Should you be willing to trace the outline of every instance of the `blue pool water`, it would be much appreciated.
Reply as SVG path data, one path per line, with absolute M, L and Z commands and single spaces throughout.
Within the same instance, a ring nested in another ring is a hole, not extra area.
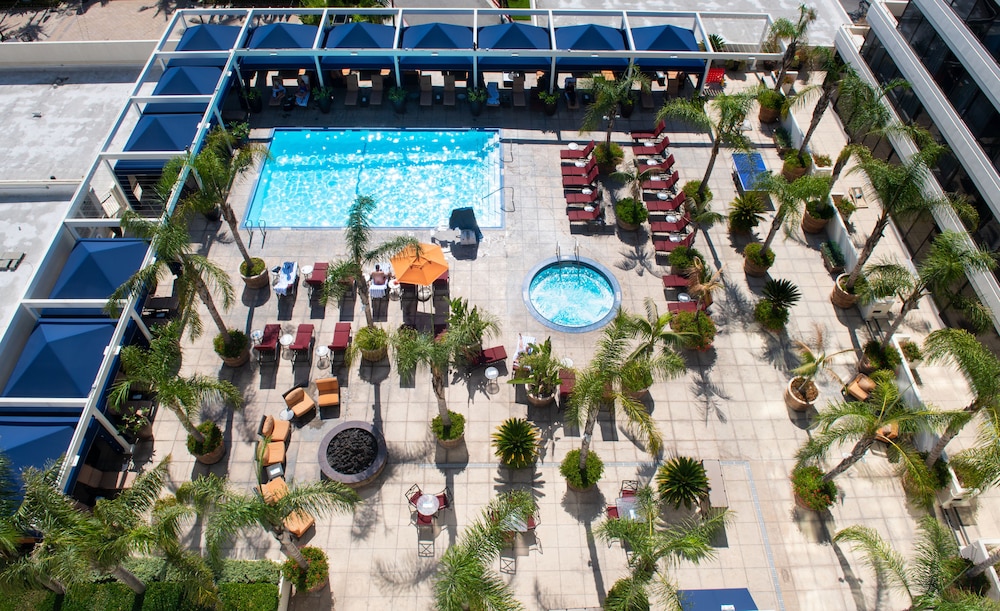
M 270 147 L 270 157 L 264 164 L 244 224 L 274 227 L 308 228 L 345 227 L 350 206 L 360 194 L 375 198 L 377 208 L 368 222 L 374 227 L 419 228 L 446 225 L 453 208 L 473 207 L 480 227 L 502 227 L 500 138 L 498 131 L 476 130 L 440 131 L 405 130 L 302 130 L 275 130 Z
M 551 328 L 568 332 L 589 331 L 603 326 L 613 317 L 621 298 L 620 287 L 612 274 L 595 261 L 580 258 L 579 262 L 575 260 L 558 262 L 552 259 L 543 262 L 530 272 L 525 282 L 524 297 L 529 310 L 541 322 Z

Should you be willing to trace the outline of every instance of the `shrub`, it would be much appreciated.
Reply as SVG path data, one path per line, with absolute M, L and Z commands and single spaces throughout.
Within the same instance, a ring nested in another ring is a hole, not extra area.
M 694 312 L 684 311 L 676 313 L 671 317 L 670 326 L 674 331 L 687 334 L 683 340 L 684 348 L 695 350 L 706 350 L 711 346 L 717 331 L 715 323 L 704 311 L 699 310 Z
M 851 198 L 841 197 L 835 201 L 835 206 L 845 221 L 849 219 L 857 207 Z
M 757 192 L 749 192 L 734 199 L 730 206 L 730 211 L 728 215 L 729 227 L 731 231 L 745 233 L 750 232 L 760 224 L 764 219 L 765 206 L 761 197 Z
M 279 583 L 281 566 L 272 560 L 251 560 L 223 559 L 221 570 L 217 578 L 218 583 L 234 583 L 249 584 L 258 583 L 275 585 Z
M 893 346 L 889 346 L 884 349 L 879 341 L 875 340 L 870 340 L 863 346 L 863 352 L 875 370 L 885 370 L 894 371 L 901 364 L 902 360 L 900 354 Z
M 204 442 L 197 441 L 193 436 L 189 435 L 187 439 L 187 449 L 193 455 L 198 456 L 207 454 L 218 448 L 223 443 L 223 435 L 221 429 L 212 421 L 204 421 L 196 427 L 205 437 Z
M 0 598 L 0 611 L 54 611 L 57 607 L 57 596 L 53 593 L 46 590 L 24 590 L 17 593 L 16 596 L 7 596 Z
M 837 210 L 825 199 L 821 200 L 815 199 L 807 202 L 806 209 L 812 218 L 827 220 L 832 219 Z
M 134 593 L 124 584 L 117 582 L 110 583 L 78 584 L 70 585 L 62 602 L 61 611 L 90 611 L 98 609 L 105 611 L 132 611 L 134 603 Z
M 538 97 L 541 103 L 545 105 L 553 105 L 558 103 L 559 96 L 558 92 L 549 93 L 541 89 L 538 93 Z
M 224 583 L 219 585 L 219 593 L 223 611 L 277 611 L 279 599 L 279 591 L 276 584 L 268 583 Z
M 396 103 L 405 101 L 408 95 L 407 91 L 403 88 L 397 87 L 391 87 L 388 93 L 388 97 L 391 102 L 396 102 Z
M 791 147 L 792 142 L 790 133 L 785 127 L 777 127 L 774 133 L 774 138 L 776 145 L 780 152 Z
M 659 468 L 656 475 L 658 493 L 661 500 L 672 504 L 676 510 L 683 503 L 689 510 L 696 503 L 708 495 L 710 488 L 706 471 L 701 461 L 689 457 L 679 456 L 673 458 Z
M 169 580 L 170 571 L 165 559 L 156 557 L 132 557 L 124 560 L 123 565 L 126 569 L 133 573 L 138 579 L 146 583 Z
M 801 293 L 796 285 L 786 279 L 769 279 L 765 284 L 762 290 L 764 297 L 755 307 L 755 320 L 771 331 L 778 331 L 783 330 L 788 321 L 790 308 L 801 299 Z
M 762 243 L 754 242 L 746 246 L 743 253 L 747 260 L 755 265 L 763 267 L 769 267 L 773 265 L 775 258 L 773 250 L 769 248 L 765 251 Z
M 501 464 L 507 467 L 517 469 L 531 466 L 537 458 L 540 435 L 538 429 L 524 418 L 509 418 L 500 425 L 492 436 L 495 454 L 500 460 Z
M 560 472 L 570 485 L 584 490 L 595 484 L 602 477 L 604 469 L 603 462 L 593 450 L 589 451 L 586 461 L 586 467 L 583 472 L 579 469 L 580 449 L 569 451 L 560 466 Z
M 807 168 L 811 158 L 808 153 L 804 154 L 800 156 L 797 150 L 786 153 L 783 159 L 783 170 L 797 170 Z
M 488 93 L 485 89 L 481 88 L 469 88 L 467 92 L 468 100 L 469 102 L 473 102 L 482 103 L 486 101 L 488 97 Z
M 622 578 L 615 582 L 609 591 L 604 604 L 603 608 L 607 610 L 638 611 L 647 611 L 651 608 L 645 588 L 638 588 L 629 582 L 633 578 Z M 632 593 L 635 597 L 631 597 Z
M 761 107 L 773 110 L 780 111 L 783 109 L 786 100 L 785 96 L 781 93 L 769 88 L 765 89 L 761 89 L 757 95 L 757 100 Z
M 835 267 L 843 267 L 845 264 L 845 259 L 842 250 L 836 242 L 828 241 L 821 244 L 821 254 Z
M 445 441 L 459 439 L 464 433 L 465 419 L 463 415 L 456 412 L 449 411 L 449 415 L 451 420 L 451 426 L 446 430 L 442 423 L 440 415 L 434 417 L 431 422 L 431 428 L 436 438 Z
M 202 611 L 203 607 L 188 599 L 187 592 L 184 583 L 170 582 L 154 582 L 148 584 L 142 603 L 142 609 L 157 611 L 175 610 L 194 611 Z
M 714 196 L 710 188 L 706 187 L 703 197 L 704 201 L 700 201 L 698 194 L 702 181 L 699 180 L 687 181 L 681 188 L 685 195 L 685 198 L 689 198 L 693 200 L 697 203 L 704 203 L 712 200 Z
M 780 331 L 785 328 L 789 320 L 789 311 L 786 309 L 779 309 L 775 308 L 766 300 L 759 300 L 754 308 L 754 320 L 760 324 L 766 329 L 772 331 Z
M 226 358 L 234 358 L 239 356 L 245 351 L 249 344 L 249 339 L 247 335 L 240 330 L 232 329 L 228 331 L 230 340 L 228 346 L 225 342 L 225 336 L 221 333 L 216 336 L 213 341 L 214 350 L 219 355 Z
M 259 275 L 264 272 L 266 265 L 264 260 L 260 258 L 251 258 L 252 265 L 251 268 L 247 271 L 246 261 L 241 262 L 240 267 L 240 274 L 245 277 L 250 277 Z
M 904 357 L 906 358 L 907 362 L 912 364 L 921 361 L 923 357 L 923 354 L 918 344 L 912 341 L 908 340 L 901 343 L 900 346 Z
M 365 326 L 358 330 L 354 337 L 353 344 L 357 345 L 359 350 L 376 350 L 388 345 L 389 338 L 388 334 L 383 328 L 375 326 L 371 327 Z
M 285 578 L 292 583 L 298 592 L 308 591 L 326 582 L 329 575 L 329 568 L 326 554 L 319 548 L 309 546 L 301 548 L 301 552 L 307 561 L 308 567 L 304 570 L 291 558 L 285 561 L 282 567 L 282 572 Z
M 822 154 L 813 155 L 813 160 L 816 166 L 821 167 L 830 167 L 832 164 L 831 159 L 828 155 Z
M 823 482 L 823 471 L 815 466 L 797 467 L 792 473 L 792 480 L 793 490 L 799 502 L 808 509 L 815 511 L 823 511 L 833 505 L 838 495 L 837 485 L 833 481 Z
M 624 153 L 620 145 L 612 142 L 610 148 L 603 143 L 596 145 L 593 155 L 599 168 L 613 170 L 621 161 L 624 157 Z
M 693 268 L 695 259 L 699 259 L 703 264 L 705 260 L 703 255 L 693 247 L 681 246 L 677 246 L 668 256 L 668 262 L 672 267 L 685 270 L 689 270 Z
M 642 202 L 632 198 L 625 198 L 618 201 L 615 205 L 615 215 L 620 222 L 631 225 L 639 225 L 648 219 L 648 212 L 645 206 Z

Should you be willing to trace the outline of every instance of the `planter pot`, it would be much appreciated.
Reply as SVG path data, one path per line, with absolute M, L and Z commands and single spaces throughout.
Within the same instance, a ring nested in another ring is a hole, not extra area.
M 637 401 L 640 401 L 649 395 L 649 389 L 648 388 L 637 391 L 631 391 L 626 393 L 629 397 Z
M 464 434 L 456 439 L 447 440 L 443 440 L 439 438 L 436 441 L 439 446 L 444 449 L 454 449 L 459 447 L 465 441 Z
M 529 392 L 526 395 L 529 405 L 538 408 L 544 408 L 555 402 L 555 394 L 551 394 L 547 396 L 536 396 Z
M 261 113 L 263 110 L 263 102 L 262 98 L 258 97 L 257 98 L 249 100 L 247 104 L 250 112 L 255 113 Z
M 788 182 L 793 182 L 797 179 L 805 175 L 808 169 L 803 167 L 795 168 L 789 168 L 783 167 L 782 171 L 782 175 L 786 180 Z
M 149 422 L 137 431 L 136 436 L 138 440 L 147 441 L 153 439 L 153 426 L 151 422 Z
M 257 275 L 253 276 L 241 276 L 246 287 L 252 289 L 258 289 L 268 287 L 270 284 L 270 279 L 269 270 L 265 267 L 264 271 Z
M 801 399 L 793 392 L 793 385 L 797 388 L 800 383 L 800 378 L 796 377 L 789 381 L 784 392 L 784 398 L 786 406 L 795 411 L 800 412 L 805 411 L 814 404 L 810 401 Z M 815 384 L 809 381 L 806 391 L 808 394 L 811 390 L 815 391 Z
M 639 229 L 640 225 L 638 224 L 629 223 L 625 222 L 620 219 L 616 218 L 616 222 L 619 228 L 620 228 L 624 231 L 635 231 Z
M 204 215 L 207 220 L 211 222 L 219 222 L 221 219 L 221 210 L 217 207 L 216 207 L 210 211 L 205 213 Z
M 556 103 L 551 104 L 546 104 L 544 107 L 544 111 L 547 116 L 551 116 L 555 115 L 558 107 Z
M 824 231 L 829 219 L 825 219 L 813 217 L 809 214 L 807 209 L 803 214 L 801 222 L 801 227 L 804 232 L 812 234 L 817 234 Z
M 817 513 L 822 513 L 819 511 L 817 511 L 808 506 L 805 502 L 793 489 L 793 495 L 796 506 L 806 511 Z M 826 511 L 825 509 L 822 511 Z
M 235 357 L 221 357 L 226 366 L 236 368 L 243 366 L 249 361 L 250 355 L 250 347 L 246 346 L 241 354 Z
M 209 465 L 215 464 L 219 462 L 225 454 L 225 443 L 221 443 L 214 451 L 201 455 L 197 455 L 196 459 L 198 463 Z
M 634 102 L 630 102 L 632 103 L 627 103 L 620 105 L 620 113 L 623 118 L 629 118 L 633 114 L 634 108 Z
M 320 110 L 323 114 L 327 114 L 331 112 L 332 106 L 332 98 L 318 98 L 317 101 Z
M 476 101 L 469 101 L 469 107 L 471 112 L 473 116 L 479 116 L 482 112 L 484 107 L 482 102 Z
M 857 302 L 857 296 L 846 291 L 842 288 L 842 284 L 847 278 L 847 274 L 841 274 L 836 280 L 831 296 L 831 301 L 835 306 L 844 309 L 852 308 Z
M 583 488 L 576 486 L 570 482 L 566 480 L 567 486 L 569 489 L 579 493 L 585 493 L 589 492 L 595 488 L 596 484 Z
M 780 115 L 780 111 L 776 109 L 761 107 L 758 113 L 758 118 L 761 123 L 766 124 L 777 122 Z
M 329 581 L 329 576 L 327 575 L 325 579 L 321 582 L 317 583 L 307 590 L 310 593 L 314 593 L 319 591 L 323 589 L 328 585 Z
M 764 277 L 767 273 L 769 266 L 759 265 L 751 261 L 746 257 L 744 257 L 744 270 L 747 275 L 753 277 Z
M 868 357 L 867 355 L 863 355 L 861 359 L 858 364 L 858 371 L 866 375 L 872 374 L 876 369 L 874 365 Z
M 406 108 L 406 99 L 399 101 L 391 101 L 392 106 L 396 114 L 405 114 Z
M 387 355 L 387 346 L 381 346 L 381 347 L 369 350 L 360 350 L 363 360 L 374 363 L 382 361 Z
M 844 272 L 844 266 L 841 264 L 835 262 L 826 256 L 822 256 L 825 268 L 831 273 L 839 275 Z

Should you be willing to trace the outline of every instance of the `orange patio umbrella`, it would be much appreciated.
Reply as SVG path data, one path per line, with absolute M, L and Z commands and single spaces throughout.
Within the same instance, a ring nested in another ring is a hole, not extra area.
M 400 284 L 430 285 L 449 269 L 440 245 L 420 243 L 416 250 L 412 247 L 407 248 L 391 259 L 393 270 L 397 280 Z

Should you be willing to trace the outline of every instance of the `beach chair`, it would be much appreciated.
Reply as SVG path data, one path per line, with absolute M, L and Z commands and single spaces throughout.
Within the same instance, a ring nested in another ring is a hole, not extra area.
M 640 97 L 641 105 L 642 109 L 649 110 L 654 108 L 654 102 L 651 88 L 644 86 L 641 88 Z
M 683 246 L 690 247 L 693 242 L 694 237 L 694 233 L 689 233 L 683 237 L 677 236 L 672 236 L 668 239 L 662 240 L 658 240 L 654 239 L 654 249 L 657 254 L 665 254 L 671 252 L 679 246 Z
M 531 353 L 530 345 L 531 346 L 536 343 L 536 337 L 522 334 L 518 333 L 518 341 L 514 356 L 513 367 L 514 372 L 517 372 L 520 368 L 519 360 L 522 355 Z
M 664 213 L 677 211 L 683 204 L 686 198 L 685 193 L 682 191 L 670 199 L 660 199 L 659 195 L 651 194 L 647 194 L 644 198 L 648 212 Z
M 454 107 L 456 104 L 456 94 L 455 83 L 456 79 L 454 75 L 445 75 L 444 78 L 443 101 L 443 105 Z
M 676 233 L 682 231 L 689 223 L 689 217 L 685 215 L 674 221 L 654 221 L 650 223 L 651 231 L 653 233 Z
M 379 74 L 371 76 L 371 81 L 372 85 L 371 89 L 370 106 L 381 106 L 384 92 L 384 77 Z
M 669 313 L 688 312 L 695 312 L 698 308 L 698 303 L 694 301 L 678 302 L 672 301 L 667 303 Z
M 310 324 L 300 324 L 298 326 L 295 338 L 293 342 L 289 347 L 292 352 L 292 361 L 311 361 L 312 351 L 312 346 L 314 339 L 314 325 Z
M 595 141 L 591 140 L 585 147 L 574 149 L 567 149 L 560 151 L 560 159 L 584 159 L 590 156 L 596 146 Z
M 430 75 L 422 75 L 420 78 L 420 106 L 425 107 L 433 105 L 433 93 L 432 80 Z
M 524 86 L 524 75 L 520 75 L 513 79 L 512 88 L 513 89 L 512 96 L 512 103 L 514 107 L 526 107 L 526 98 Z
M 356 106 L 358 102 L 359 92 L 359 87 L 358 74 L 353 72 L 347 76 L 347 88 L 345 96 L 345 106 Z
M 338 322 L 335 326 L 333 340 L 328 346 L 332 353 L 343 352 L 347 350 L 351 342 L 351 322 Z
M 679 172 L 674 172 L 667 180 L 649 180 L 642 183 L 642 189 L 661 190 L 673 190 L 679 179 Z
M 450 277 L 449 272 L 447 269 L 443 274 L 433 281 L 432 285 L 433 297 L 446 296 L 450 296 Z
M 305 391 L 302 387 L 294 387 L 283 395 L 286 405 L 293 413 L 295 418 L 299 418 L 314 410 L 316 406 L 315 402 Z
M 665 288 L 688 288 L 692 281 L 689 278 L 676 274 L 664 275 L 662 281 Z
M 586 175 L 580 176 L 563 176 L 563 187 L 581 186 L 579 187 L 588 186 L 592 186 L 598 175 L 598 169 L 595 165 Z
M 577 176 L 586 175 L 596 168 L 596 160 L 592 158 L 583 165 L 576 165 L 584 162 L 582 160 L 578 160 L 572 163 L 561 165 L 561 171 L 563 176 Z
M 264 415 L 259 430 L 260 437 L 269 438 L 273 442 L 279 442 L 286 443 L 289 442 L 291 426 L 289 421 L 285 421 L 278 419 L 271 415 Z
M 273 362 L 277 360 L 277 344 L 281 334 L 281 326 L 278 324 L 269 324 L 264 327 L 262 338 L 260 342 L 253 347 L 257 354 L 257 359 L 259 363 L 266 362 Z
M 312 270 L 308 276 L 304 280 L 304 281 L 308 288 L 310 298 L 312 298 L 316 290 L 320 289 L 325 282 L 327 273 L 329 266 L 329 262 L 316 262 L 313 266 Z
M 285 262 L 279 267 L 274 268 L 275 278 L 273 288 L 275 293 L 278 298 L 294 295 L 298 282 L 299 275 L 297 262 L 292 261 Z
M 273 441 L 266 437 L 260 440 L 258 448 L 258 454 L 261 459 L 261 466 L 264 467 L 285 462 L 286 458 L 286 450 L 284 441 Z
M 336 406 L 340 404 L 340 392 L 339 379 L 334 377 L 329 378 L 324 378 L 316 380 L 318 396 L 318 404 L 320 408 Z
M 507 355 L 503 345 L 484 349 L 479 353 L 470 365 L 471 368 L 476 368 L 501 362 L 507 360 Z
M 666 150 L 670 143 L 669 137 L 664 137 L 663 139 L 651 146 L 639 145 L 633 145 L 633 154 L 636 156 L 656 156 L 661 154 Z
M 632 132 L 631 136 L 633 140 L 657 140 L 663 132 L 665 128 L 665 121 L 659 121 L 652 132 Z
M 567 205 L 582 204 L 584 205 L 596 202 L 600 196 L 600 191 L 597 189 L 589 189 L 589 193 L 585 192 L 570 192 L 565 194 Z
M 500 96 L 498 84 L 495 82 L 489 82 L 486 87 L 487 91 L 487 96 L 486 105 L 489 107 L 500 107 Z
M 568 211 L 568 218 L 570 223 L 589 223 L 597 221 L 601 217 L 602 210 L 600 206 L 593 206 L 591 210 L 584 209 L 580 210 L 572 210 Z

